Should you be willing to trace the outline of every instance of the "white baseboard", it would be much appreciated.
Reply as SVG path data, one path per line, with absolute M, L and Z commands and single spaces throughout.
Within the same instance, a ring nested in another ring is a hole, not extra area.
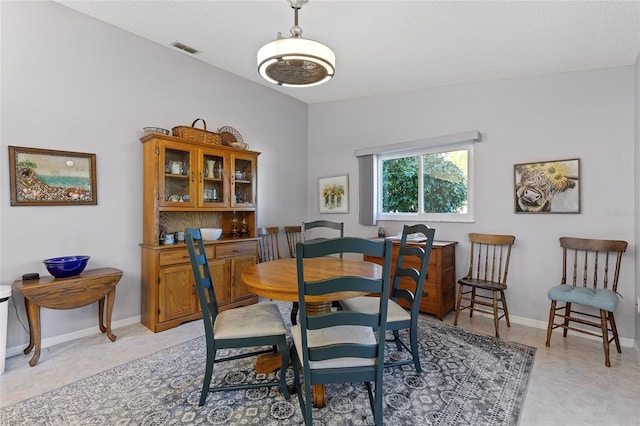
M 56 336 L 42 340 L 41 345 L 41 349 L 58 344 L 101 333 L 97 327 L 93 327 L 62 335 Z M 540 329 L 546 330 L 548 325 L 546 321 L 535 320 L 530 318 L 516 316 L 510 315 L 510 321 L 514 323 Z M 112 330 L 117 328 L 139 323 L 141 320 L 141 316 L 137 316 L 113 322 L 112 323 Z M 620 342 L 621 346 L 635 349 L 636 351 L 640 352 L 640 349 L 634 339 L 621 337 Z M 5 356 L 10 357 L 21 354 L 26 344 L 18 347 L 7 348 Z M 595 340 L 600 341 L 601 339 L 594 336 L 584 335 L 580 333 L 578 336 Z M 492 316 L 478 312 L 474 315 L 480 315 L 492 318 Z
M 548 322 L 546 321 L 535 320 L 530 318 L 509 315 L 510 322 L 531 327 L 540 329 L 547 330 L 548 326 Z M 621 347 L 633 348 L 637 349 L 638 347 L 635 343 L 634 339 L 619 337 Z M 587 338 L 593 340 L 602 342 L 602 338 L 598 337 L 576 332 L 569 330 L 569 333 L 575 335 L 579 337 Z M 484 316 L 490 318 L 494 316 L 478 312 L 473 315 L 479 315 Z
M 51 346 L 71 341 L 96 334 L 101 334 L 101 332 L 97 326 L 53 337 L 50 338 L 42 339 L 41 344 L 41 349 Z M 141 315 L 113 322 L 111 326 L 113 330 L 122 327 L 140 323 L 141 319 Z M 24 345 L 16 347 L 7 348 L 5 356 L 7 358 L 17 355 L 22 354 L 27 342 Z

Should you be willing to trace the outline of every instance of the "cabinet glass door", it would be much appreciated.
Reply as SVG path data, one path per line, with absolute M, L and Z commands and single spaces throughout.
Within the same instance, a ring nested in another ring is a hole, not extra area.
M 200 150 L 201 173 L 200 178 L 201 183 L 198 195 L 198 206 L 204 206 L 217 207 L 224 206 L 228 201 L 226 188 L 228 187 L 228 183 L 226 171 L 228 167 L 228 162 L 225 157 L 221 153 L 209 152 L 204 150 Z
M 256 185 L 255 187 L 257 169 L 255 161 L 255 157 L 247 156 L 240 154 L 232 154 L 232 162 L 233 166 L 232 173 L 232 182 L 231 205 L 235 207 L 255 207 L 255 195 Z
M 160 144 L 160 166 L 159 205 L 164 206 L 170 206 L 183 207 L 195 205 L 194 197 L 195 187 L 195 172 L 193 168 L 195 164 L 191 150 L 186 149 L 180 144 Z

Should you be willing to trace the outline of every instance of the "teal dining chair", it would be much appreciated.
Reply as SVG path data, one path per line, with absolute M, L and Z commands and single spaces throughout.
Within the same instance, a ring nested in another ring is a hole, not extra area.
M 418 320 L 420 312 L 420 307 L 432 246 L 434 240 L 435 230 L 423 224 L 410 225 L 404 225 L 397 257 L 387 316 L 386 329 L 392 332 L 394 342 L 398 350 L 406 349 L 412 357 L 408 359 L 400 360 L 389 360 L 385 361 L 385 367 L 399 366 L 413 363 L 418 373 L 422 371 L 418 348 Z M 340 301 L 343 309 L 361 312 L 373 312 L 378 309 L 379 301 L 377 296 L 361 296 Z M 415 257 L 420 266 L 420 270 L 404 265 L 404 259 Z M 411 242 L 413 234 L 422 234 L 425 238 L 420 238 L 418 243 L 407 245 L 407 241 Z M 407 329 L 409 333 L 409 346 L 402 338 L 399 331 Z
M 301 240 L 305 242 L 311 242 L 324 240 L 329 238 L 344 237 L 344 222 L 335 222 L 327 220 L 317 220 L 310 222 L 302 222 L 301 231 Z M 290 316 L 292 324 L 297 324 L 297 316 L 299 309 L 298 302 L 293 302 L 293 304 Z M 334 301 L 333 306 L 338 309 L 341 309 L 341 305 L 338 301 Z M 315 232 L 314 238 L 310 238 L 311 232 Z M 342 252 L 338 256 L 342 259 Z M 326 230 L 329 230 L 330 234 L 327 234 Z M 317 231 L 310 231 L 314 229 Z
M 294 367 L 295 387 L 306 425 L 312 425 L 311 385 L 336 383 L 365 383 L 373 413 L 375 425 L 382 425 L 383 411 L 383 389 L 384 345 L 390 277 L 392 241 L 380 241 L 351 237 L 342 237 L 313 243 L 298 243 L 296 247 L 300 317 L 299 323 L 291 328 L 292 339 L 291 354 Z M 383 258 L 382 274 L 378 278 L 338 275 L 332 278 L 316 280 L 305 277 L 305 259 L 333 255 L 351 253 L 375 256 Z M 332 294 L 346 291 L 381 294 L 376 312 L 367 313 L 341 310 L 322 313 L 307 309 L 307 304 L 319 298 L 333 301 Z M 299 364 L 302 370 L 304 391 L 301 387 Z M 375 383 L 375 393 L 372 389 L 370 381 Z
M 263 303 L 231 309 L 219 312 L 204 245 L 199 228 L 186 228 L 186 241 L 204 324 L 207 360 L 199 405 L 204 405 L 209 392 L 279 386 L 286 399 L 290 398 L 286 383 L 286 371 L 289 361 L 289 351 L 286 340 L 287 330 L 277 305 L 270 303 Z M 258 381 L 246 383 L 234 383 L 210 387 L 214 364 L 278 351 L 281 357 L 280 379 L 276 381 Z M 219 349 L 243 348 L 254 347 L 252 351 L 241 351 L 234 355 L 216 359 L 216 354 Z M 271 346 L 267 350 L 264 346 Z

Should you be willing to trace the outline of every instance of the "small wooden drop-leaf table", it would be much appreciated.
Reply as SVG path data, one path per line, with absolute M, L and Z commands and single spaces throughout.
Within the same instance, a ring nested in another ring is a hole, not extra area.
M 13 290 L 20 292 L 24 297 L 25 305 L 29 326 L 30 342 L 23 352 L 28 355 L 35 347 L 35 352 L 28 364 L 32 367 L 36 365 L 40 357 L 41 347 L 40 307 L 55 309 L 71 309 L 81 307 L 99 301 L 98 312 L 100 330 L 113 342 L 117 339 L 111 330 L 111 318 L 115 295 L 115 288 L 123 273 L 120 269 L 107 267 L 82 271 L 80 275 L 67 278 L 55 278 L 51 276 L 45 276 L 38 279 L 24 281 L 20 278 L 12 283 Z M 105 316 L 105 299 L 106 301 L 106 319 Z

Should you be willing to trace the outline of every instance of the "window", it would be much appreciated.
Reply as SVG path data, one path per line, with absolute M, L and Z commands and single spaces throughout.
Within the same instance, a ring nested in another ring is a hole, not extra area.
M 410 150 L 377 155 L 376 179 L 377 185 L 377 202 L 376 215 L 378 220 L 472 221 L 472 202 L 471 169 L 473 143 L 460 144 Z
M 373 226 L 380 220 L 473 222 L 473 150 L 474 144 L 481 141 L 481 135 L 478 129 L 464 132 L 356 150 L 355 155 L 358 159 L 359 182 L 358 187 L 358 220 L 361 225 Z

